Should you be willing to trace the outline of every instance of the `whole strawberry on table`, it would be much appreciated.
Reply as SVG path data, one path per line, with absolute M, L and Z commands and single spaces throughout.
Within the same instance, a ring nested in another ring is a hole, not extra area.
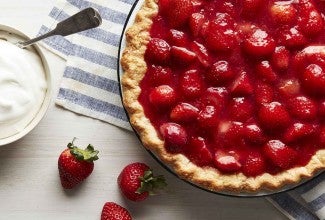
M 74 145 L 75 137 L 73 141 L 68 144 L 66 149 L 60 154 L 58 161 L 58 166 L 61 183 L 62 187 L 66 189 L 70 189 L 74 187 L 80 183 L 88 177 L 92 172 L 94 168 L 94 161 L 98 159 L 98 155 L 99 151 L 95 150 L 93 146 L 90 143 L 85 149 L 81 149 Z
M 154 195 L 156 194 L 167 185 L 164 176 L 160 175 L 155 177 L 151 168 L 147 165 L 143 163 L 137 162 L 136 163 L 132 163 L 128 165 L 123 169 L 118 177 L 117 181 L 120 189 L 123 195 L 128 199 L 136 202 L 145 200 L 149 195 Z

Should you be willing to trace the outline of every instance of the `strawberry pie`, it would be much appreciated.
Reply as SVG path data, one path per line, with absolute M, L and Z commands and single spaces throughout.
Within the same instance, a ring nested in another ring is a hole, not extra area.
M 134 23 L 126 32 L 127 44 L 121 59 L 124 74 L 122 79 L 123 101 L 132 125 L 139 135 L 145 147 L 152 151 L 182 178 L 211 191 L 256 192 L 263 190 L 278 190 L 285 185 L 299 183 L 302 179 L 311 177 L 325 168 L 325 15 L 325 2 L 309 0 L 288 0 L 284 1 L 264 0 L 145 0 L 135 19 Z

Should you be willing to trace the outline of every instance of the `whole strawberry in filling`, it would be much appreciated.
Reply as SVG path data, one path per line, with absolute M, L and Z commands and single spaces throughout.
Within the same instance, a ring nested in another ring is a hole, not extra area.
M 267 173 L 275 174 L 291 168 L 306 165 L 317 150 L 325 147 L 325 37 L 324 22 L 325 4 L 319 1 L 309 0 L 298 1 L 244 0 L 211 0 L 207 1 L 181 0 L 159 0 L 159 11 L 152 24 L 144 59 L 148 65 L 147 72 L 141 82 L 141 93 L 139 99 L 146 115 L 156 129 L 168 152 L 174 154 L 183 154 L 192 162 L 198 166 L 209 166 L 223 173 L 240 173 L 253 177 Z

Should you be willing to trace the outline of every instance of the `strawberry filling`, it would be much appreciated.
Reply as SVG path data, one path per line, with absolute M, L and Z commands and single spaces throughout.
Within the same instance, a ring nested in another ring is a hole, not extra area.
M 150 38 L 145 55 L 145 60 L 148 66 L 146 74 L 140 83 L 141 91 L 139 99 L 147 116 L 165 143 L 166 150 L 172 153 L 180 153 L 199 166 L 209 166 L 217 169 L 222 173 L 243 173 L 247 176 L 255 176 L 265 173 L 275 174 L 291 168 L 306 165 L 317 150 L 325 147 L 325 61 L 325 23 L 324 19 L 325 5 L 322 1 L 304 0 L 289 1 L 259 0 L 159 0 L 159 14 L 154 18 L 150 31 Z

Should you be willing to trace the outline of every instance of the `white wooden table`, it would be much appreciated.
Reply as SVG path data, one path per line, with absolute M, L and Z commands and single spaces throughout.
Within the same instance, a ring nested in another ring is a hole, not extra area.
M 26 219 L 69 220 L 75 219 L 82 220 L 100 219 L 100 215 L 103 204 L 107 201 L 114 201 L 128 208 L 136 220 L 190 220 L 247 219 L 282 220 L 287 219 L 263 198 L 251 199 L 238 199 L 211 194 L 193 187 L 174 177 L 157 164 L 140 145 L 134 134 L 94 119 L 81 116 L 59 108 L 52 103 L 48 113 L 36 129 L 20 141 L 0 148 L 0 220 Z M 117 176 L 122 168 L 127 164 L 136 161 L 143 161 L 152 166 L 157 174 L 165 174 L 169 184 L 169 192 L 163 195 L 153 197 L 142 203 L 134 203 L 124 200 L 119 193 L 116 181 Z M 58 177 L 57 158 L 66 145 L 73 137 L 78 137 L 77 144 L 84 145 L 91 143 L 100 150 L 99 159 L 96 163 L 94 171 L 90 178 L 76 189 L 68 192 L 62 190 Z M 29 35 L 34 36 L 49 12 L 55 0 L 0 0 L 1 7 L 0 24 L 9 25 L 21 30 Z M 59 81 L 62 75 L 65 62 L 53 54 L 46 52 L 54 80 L 55 91 L 53 95 L 54 99 L 58 89 Z

